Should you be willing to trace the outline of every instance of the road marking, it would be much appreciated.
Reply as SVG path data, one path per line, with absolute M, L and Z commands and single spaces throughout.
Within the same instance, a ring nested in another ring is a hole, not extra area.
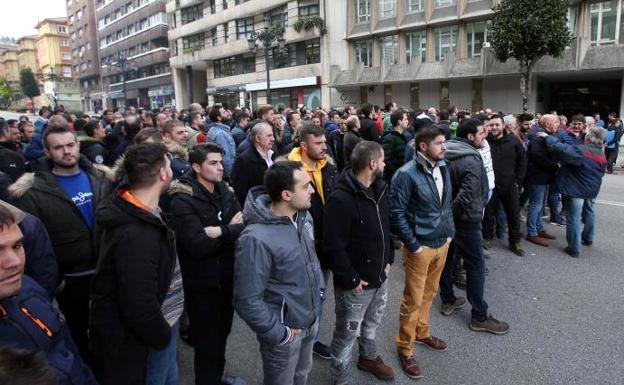
M 605 200 L 596 200 L 597 203 L 606 205 L 620 207 L 624 207 L 624 202 L 611 201 Z

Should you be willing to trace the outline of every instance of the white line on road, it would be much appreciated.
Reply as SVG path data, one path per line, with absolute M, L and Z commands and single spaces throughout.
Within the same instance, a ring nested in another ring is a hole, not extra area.
M 605 200 L 597 200 L 596 202 L 600 204 L 608 205 L 613 206 L 620 207 L 624 207 L 624 202 L 611 201 Z

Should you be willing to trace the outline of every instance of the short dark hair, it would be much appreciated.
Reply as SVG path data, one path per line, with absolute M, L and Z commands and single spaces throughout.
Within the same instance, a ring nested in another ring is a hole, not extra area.
M 174 119 L 166 121 L 163 127 L 163 133 L 168 133 L 173 136 L 173 129 L 176 127 L 180 126 L 184 127 L 184 123 L 178 120 L 172 120 Z
M 43 114 L 47 112 L 51 112 L 49 108 L 47 107 L 42 107 L 39 111 L 39 116 L 43 116 Z
M 287 122 L 290 126 L 293 117 L 294 115 L 298 115 L 301 116 L 300 112 L 296 110 L 289 112 L 286 117 Z
M 385 104 L 385 111 L 388 112 L 390 111 L 395 104 L 395 102 L 389 102 Z
M 11 346 L 4 346 L 0 348 L 0 383 L 4 384 L 21 385 L 58 385 L 57 378 L 55 371 L 50 366 L 43 352 L 38 350 L 33 351 L 18 348 Z
M 94 132 L 97 127 L 99 124 L 99 122 L 93 120 L 83 125 L 82 129 L 85 132 L 87 136 L 92 137 L 94 136 Z
M 0 231 L 4 231 L 6 226 L 6 228 L 7 228 L 16 223 L 16 219 L 12 212 L 7 208 L 3 205 L 0 205 Z
M 160 170 L 166 164 L 165 157 L 168 151 L 165 145 L 161 143 L 143 143 L 136 145 L 130 146 L 125 155 L 123 163 L 123 167 L 128 179 L 129 184 L 131 188 L 142 188 L 151 186 L 154 182 Z
M 586 123 L 585 118 L 586 117 L 582 114 L 575 114 L 577 115 L 573 115 L 570 120 L 570 123 L 575 121 L 580 122 L 584 124 Z
M 145 142 L 149 139 L 152 138 L 154 142 L 162 142 L 163 140 L 162 134 L 160 132 L 157 128 L 150 126 L 142 128 L 135 136 L 133 140 L 134 144 L 140 144 Z
M 418 151 L 419 145 L 420 143 L 424 143 L 428 144 L 434 140 L 440 135 L 445 136 L 445 132 L 440 128 L 436 126 L 432 125 L 428 125 L 421 128 L 415 135 L 414 144 L 416 151 Z
M 498 114 L 492 114 L 489 118 L 490 121 L 494 119 L 500 119 L 504 124 L 504 120 L 502 116 Z
M 319 137 L 324 135 L 324 130 L 320 127 L 316 126 L 309 121 L 304 121 L 301 129 L 299 132 L 299 142 L 303 142 L 307 141 L 309 137 L 313 136 L 314 137 Z
M 340 115 L 337 110 L 333 110 L 329 112 L 328 117 L 330 119 L 331 119 L 335 116 L 339 116 Z
M 9 119 L 6 122 L 8 123 L 6 124 L 10 126 L 18 122 L 16 119 Z
M 403 115 L 405 115 L 408 113 L 404 110 L 399 108 L 390 114 L 390 120 L 392 127 L 397 126 L 399 121 L 403 119 Z
M 440 110 L 438 114 L 439 119 L 444 121 L 449 120 L 450 116 L 450 115 L 449 111 L 445 110 Z
M 187 120 L 189 124 L 198 118 L 201 118 L 201 114 L 193 112 L 188 114 Z
M 295 182 L 294 179 L 294 174 L 295 170 L 301 170 L 302 166 L 300 162 L 290 161 L 277 161 L 265 172 L 264 179 L 264 185 L 272 202 L 281 202 L 281 194 L 284 190 L 293 191 Z
M 219 104 L 214 104 L 216 105 L 213 105 L 209 113 L 209 117 L 212 122 L 217 122 L 219 121 L 220 113 L 220 109 L 222 108 L 226 109 L 225 108 L 223 105 Z
M 370 116 L 370 115 L 372 111 L 372 107 L 370 104 L 366 103 L 361 106 L 360 111 L 361 114 L 367 117 Z
M 532 114 L 524 113 L 519 115 L 518 120 L 521 122 L 526 121 L 530 121 L 534 118 Z M 583 117 L 583 122 L 585 122 L 584 115 Z
M 457 137 L 466 139 L 470 133 L 471 134 L 476 135 L 478 132 L 478 127 L 483 125 L 483 122 L 480 120 L 475 118 L 471 118 L 466 120 L 459 125 L 456 133 Z
M 20 132 L 24 132 L 24 128 L 27 126 L 33 126 L 33 123 L 30 121 L 20 121 L 18 124 L 18 130 L 19 128 Z
M 243 111 L 237 111 L 234 116 L 235 122 L 237 124 L 241 122 L 243 121 L 241 120 L 248 119 L 250 115 Z
M 265 104 L 267 105 L 259 105 L 256 111 L 256 116 L 258 119 L 262 119 L 262 116 L 268 113 L 272 110 L 274 111 L 275 110 L 273 106 L 269 104 Z
M 113 113 L 113 111 L 108 109 L 106 109 L 102 112 L 102 116 L 104 116 L 108 113 Z
M 379 143 L 372 141 L 360 141 L 355 147 L 352 152 L 350 159 L 351 166 L 354 173 L 357 173 L 365 169 L 368 165 L 370 161 L 379 157 L 383 154 L 383 147 Z
M 44 132 L 43 137 L 43 141 L 45 148 L 49 149 L 49 146 L 48 139 L 50 135 L 59 134 L 71 133 L 74 137 L 75 141 L 76 140 L 76 136 L 75 135 L 69 128 L 61 126 L 53 126 L 55 127 L 50 127 Z
M 472 118 L 472 119 L 476 119 L 480 121 L 482 123 L 486 122 L 484 121 L 489 121 L 490 119 L 487 115 L 483 114 L 478 114 L 473 117 Z
M 208 154 L 213 153 L 218 153 L 224 156 L 224 150 L 219 144 L 211 142 L 200 144 L 193 147 L 189 154 L 189 163 L 201 165 L 205 161 Z
M 129 116 L 124 119 L 123 124 L 124 129 L 126 133 L 127 139 L 133 140 L 136 135 L 141 130 L 142 126 L 142 121 L 139 117 L 133 116 Z

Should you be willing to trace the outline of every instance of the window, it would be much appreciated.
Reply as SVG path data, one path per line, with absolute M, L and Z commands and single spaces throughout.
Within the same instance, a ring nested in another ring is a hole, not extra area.
M 454 53 L 456 48 L 457 34 L 457 26 L 450 27 L 438 28 L 434 30 L 435 40 L 435 60 L 440 61 L 444 60 L 445 56 L 451 53 Z
M 408 12 L 418 12 L 423 11 L 423 0 L 407 0 L 407 8 Z
M 213 29 L 211 32 L 211 46 L 214 47 L 218 45 L 218 41 L 217 30 L 218 29 L 214 28 Z
M 138 30 L 142 30 L 147 28 L 148 26 L 148 19 L 146 18 L 139 20 L 139 25 Z
M 75 48 L 73 49 L 72 50 L 72 57 L 75 57 L 73 58 L 77 57 L 78 51 L 79 50 Z
M 80 64 L 80 70 L 82 71 L 86 71 L 87 68 L 87 64 L 88 63 L 84 62 Z
M 223 24 L 224 32 L 224 42 L 226 43 L 230 41 L 229 30 L 229 26 L 227 22 Z
M 88 50 L 92 49 L 91 48 L 91 44 L 92 43 L 88 42 L 85 44 L 85 49 Z
M 381 57 L 382 61 L 388 64 L 398 64 L 398 38 L 397 34 L 392 36 L 385 36 L 380 39 L 380 45 Z
M 60 45 L 63 46 L 70 46 L 70 41 L 67 39 L 60 39 Z
M 79 28 L 77 32 L 78 37 L 80 38 L 82 37 L 84 32 L 83 28 Z
M 385 85 L 384 86 L 384 104 L 386 104 L 390 103 L 394 101 L 393 99 L 392 86 L 391 84 L 387 84 Z
M 317 4 L 301 5 L 299 7 L 299 16 L 318 16 L 319 14 L 319 7 L 318 2 Z
M 275 8 L 270 11 L 265 15 L 268 20 L 268 25 L 280 25 L 284 27 L 288 26 L 288 14 L 286 5 L 281 7 Z
M 412 83 L 410 86 L 410 106 L 413 110 L 417 110 L 420 108 L 419 89 L 419 83 Z
M 474 23 L 469 23 L 466 25 L 468 57 L 479 57 L 481 53 L 481 49 L 483 45 L 483 43 L 487 42 L 487 26 L 486 22 L 478 22 Z
M 61 55 L 61 59 L 64 60 L 71 60 L 71 56 L 70 53 L 66 52 L 62 52 Z
M 224 77 L 231 76 L 235 75 L 235 57 L 227 57 L 229 58 L 218 59 L 213 62 L 214 70 L 214 78 L 219 78 Z
M 70 25 L 74 23 L 75 18 L 74 15 L 70 15 L 72 16 L 69 16 L 69 23 Z
M 251 0 L 235 0 L 235 5 L 239 5 L 247 2 Z
M 76 32 L 71 32 L 70 35 L 70 39 L 72 40 L 76 40 L 77 35 Z
M 125 8 L 125 12 L 126 14 L 134 10 L 134 6 L 132 2 L 128 2 L 124 7 Z
M 135 31 L 135 24 L 130 24 L 129 26 L 128 24 L 127 31 L 127 35 L 130 35 L 134 33 Z
M 394 15 L 394 6 L 395 0 L 379 0 L 379 17 L 382 18 L 386 18 L 393 17 Z
M 203 2 L 195 5 L 181 9 L 181 21 L 182 25 L 192 22 L 199 19 L 203 17 L 203 6 L 204 8 Z
M 244 56 L 243 55 L 242 64 L 242 70 L 243 74 L 252 73 L 256 72 L 256 61 L 255 54 L 248 54 Z
M 409 65 L 413 61 L 417 62 L 419 60 L 422 62 L 426 61 L 426 44 L 427 40 L 426 31 L 420 31 L 418 32 L 412 32 L 406 34 L 406 61 Z
M 356 41 L 355 43 L 356 63 L 358 63 L 365 67 L 372 67 L 372 40 L 362 40 L 360 41 Z
M 150 47 L 149 42 L 145 42 L 140 45 L 140 47 L 141 53 L 149 51 Z
M 305 47 L 306 60 L 306 64 L 321 63 L 320 50 L 320 40 L 313 40 L 306 42 Z
M 71 66 L 63 66 L 62 69 L 62 73 L 63 77 L 67 78 L 71 78 L 72 76 L 72 70 Z
M 62 25 L 58 25 L 58 32 L 61 33 L 66 33 L 67 31 L 66 26 Z M 71 73 L 71 67 L 70 69 L 70 75 Z
M 439 106 L 440 110 L 447 110 L 450 108 L 449 89 L 449 82 L 447 81 L 444 81 L 440 82 L 440 102 Z
M 617 43 L 619 34 L 621 11 L 621 2 L 617 0 L 599 2 L 590 4 L 591 24 L 591 41 L 592 45 L 609 45 Z
M 283 50 L 278 47 L 275 47 L 269 50 L 269 69 L 280 68 L 285 68 L 297 66 L 296 44 L 290 44 L 285 46 Z
M 451 6 L 455 4 L 455 0 L 435 0 L 435 7 L 438 8 L 442 7 Z
M 222 4 L 222 8 L 225 10 L 228 9 L 228 0 L 223 0 Z
M 370 1 L 372 0 L 355 0 L 355 11 L 356 23 L 366 22 L 370 20 Z
M 200 34 L 191 35 L 183 38 L 183 49 L 184 53 L 193 52 L 205 48 L 205 33 L 198 33 Z
M 238 40 L 250 38 L 254 30 L 254 21 L 253 17 L 249 18 L 236 20 L 237 30 L 237 38 Z
M 576 35 L 575 33 L 575 29 L 576 21 L 578 13 L 578 6 L 576 6 L 568 8 L 567 17 L 567 26 L 569 31 L 572 35 Z
M 76 17 L 76 21 L 80 20 L 81 18 L 82 20 L 82 10 L 78 10 L 75 15 Z

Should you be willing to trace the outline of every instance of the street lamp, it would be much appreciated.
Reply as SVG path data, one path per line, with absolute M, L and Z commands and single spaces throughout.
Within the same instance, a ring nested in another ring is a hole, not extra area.
M 113 61 L 112 60 L 107 63 L 108 67 L 116 67 L 120 69 L 122 74 L 122 87 L 124 98 L 124 106 L 127 108 L 126 104 L 128 103 L 127 95 L 126 82 L 126 68 L 131 67 L 131 63 L 127 58 L 123 57 L 119 57 L 117 60 Z
M 52 93 L 52 99 L 55 107 L 57 107 L 57 100 L 55 92 L 56 86 L 56 80 L 58 77 L 55 71 L 55 67 L 51 67 L 49 71 L 46 75 L 47 79 L 52 82 L 52 90 L 51 95 Z
M 285 46 L 285 40 L 283 37 L 284 27 L 280 25 L 269 25 L 268 20 L 267 22 L 268 27 L 259 32 L 254 31 L 248 39 L 249 47 L 252 52 L 255 53 L 258 45 L 257 41 L 260 41 L 264 48 L 266 73 L 267 95 L 267 104 L 272 104 L 270 81 L 269 51 L 272 47 L 274 42 L 277 42 L 280 50 L 283 50 Z

